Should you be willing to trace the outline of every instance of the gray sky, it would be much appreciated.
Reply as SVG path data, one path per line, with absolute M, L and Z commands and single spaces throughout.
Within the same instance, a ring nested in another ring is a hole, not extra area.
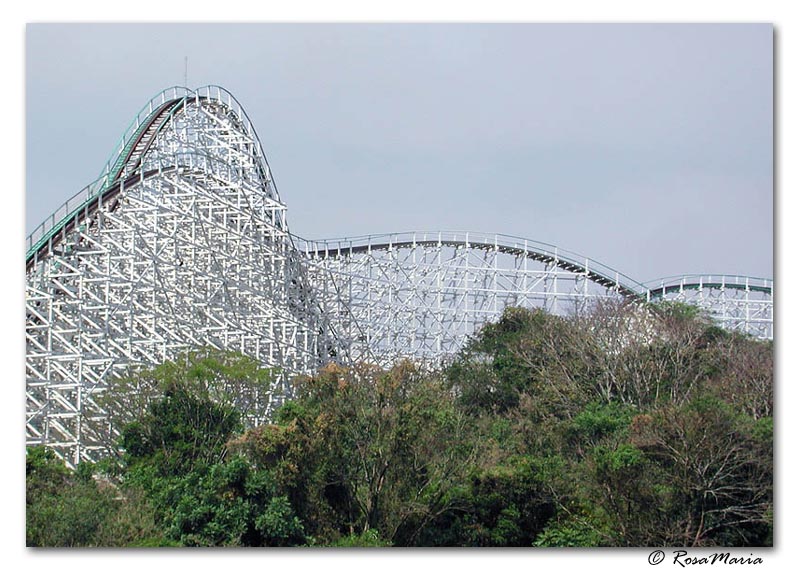
M 257 128 L 295 233 L 310 239 L 396 231 L 441 229 L 507 233 L 549 243 L 596 259 L 640 281 L 682 273 L 727 273 L 766 277 L 773 276 L 773 30 L 771 25 L 331 25 L 166 25 L 34 25 L 26 29 L 26 232 L 96 177 L 133 116 L 158 90 L 184 82 L 184 56 L 189 56 L 188 86 L 219 84 L 235 94 Z

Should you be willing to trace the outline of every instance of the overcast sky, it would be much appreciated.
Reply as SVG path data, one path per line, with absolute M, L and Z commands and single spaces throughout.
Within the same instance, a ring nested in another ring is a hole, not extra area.
M 184 56 L 188 56 L 188 86 L 219 84 L 235 94 L 259 132 L 294 233 L 310 239 L 397 231 L 445 229 L 512 234 L 544 242 L 588 256 L 641 281 L 677 274 L 721 273 L 773 277 L 773 29 L 771 25 L 523 25 L 165 25 L 28 25 L 26 37 L 26 230 L 30 231 L 70 196 L 96 178 L 129 122 L 154 93 L 184 81 Z

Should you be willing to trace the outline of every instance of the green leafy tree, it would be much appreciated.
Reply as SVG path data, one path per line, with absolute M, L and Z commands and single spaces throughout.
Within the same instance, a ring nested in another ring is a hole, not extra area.
M 257 470 L 241 456 L 229 453 L 229 442 L 241 434 L 240 414 L 232 402 L 222 402 L 206 377 L 208 371 L 218 371 L 222 366 L 205 358 L 199 366 L 183 367 L 168 363 L 160 367 L 165 389 L 162 396 L 151 400 L 146 413 L 123 429 L 120 442 L 124 452 L 122 459 L 122 480 L 126 487 L 143 490 L 157 511 L 160 525 L 168 538 L 183 545 L 222 546 L 292 545 L 306 543 L 302 524 L 291 508 L 286 497 L 279 494 L 277 484 L 271 474 Z
M 284 486 L 297 511 L 323 543 L 336 542 L 342 537 L 362 537 L 373 529 L 382 540 L 397 545 L 413 544 L 422 529 L 440 514 L 453 508 L 451 491 L 471 462 L 473 451 L 466 417 L 457 410 L 445 383 L 436 375 L 426 375 L 408 363 L 402 363 L 389 371 L 368 367 L 351 369 L 330 365 L 314 376 L 299 381 L 297 399 L 277 413 L 278 426 L 253 430 L 240 444 L 256 464 L 270 470 Z
M 64 547 L 125 546 L 152 546 L 169 544 L 156 527 L 153 510 L 141 496 L 134 493 L 125 494 L 105 480 L 98 482 L 93 478 L 93 466 L 83 463 L 77 472 L 70 471 L 52 451 L 44 447 L 32 447 L 27 449 L 26 462 L 26 538 L 28 546 Z
M 161 400 L 164 393 L 180 389 L 236 412 L 244 426 L 252 426 L 264 422 L 267 413 L 266 406 L 270 392 L 281 375 L 277 369 L 264 368 L 257 360 L 235 352 L 218 350 L 213 348 L 203 348 L 188 352 L 176 359 L 151 368 L 134 368 L 126 376 L 112 381 L 101 402 L 108 412 L 109 422 L 120 429 L 134 422 L 140 422 L 148 413 L 151 403 Z M 111 452 L 115 452 L 116 442 L 108 444 Z

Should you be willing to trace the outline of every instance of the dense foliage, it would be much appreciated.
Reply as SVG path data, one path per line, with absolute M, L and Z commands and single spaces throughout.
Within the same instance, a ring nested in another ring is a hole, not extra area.
M 357 546 L 764 546 L 772 544 L 772 344 L 720 330 L 688 306 L 609 305 L 596 308 L 591 314 L 564 318 L 537 311 L 508 309 L 498 322 L 486 326 L 444 370 L 431 372 L 404 361 L 387 371 L 365 365 L 348 368 L 330 364 L 312 377 L 296 379 L 296 398 L 279 409 L 269 423 L 254 427 L 248 421 L 271 374 L 243 356 L 205 351 L 125 379 L 125 387 L 147 386 L 146 399 L 126 409 L 118 399 L 115 410 L 126 422 L 119 443 L 120 454 L 70 473 L 48 449 L 30 448 L 27 458 L 28 545 Z

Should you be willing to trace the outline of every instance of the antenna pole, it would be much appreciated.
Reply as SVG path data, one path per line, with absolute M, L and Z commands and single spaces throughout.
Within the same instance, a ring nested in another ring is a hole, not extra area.
M 188 56 L 185 56 L 184 61 L 184 88 L 185 86 L 188 90 Z

